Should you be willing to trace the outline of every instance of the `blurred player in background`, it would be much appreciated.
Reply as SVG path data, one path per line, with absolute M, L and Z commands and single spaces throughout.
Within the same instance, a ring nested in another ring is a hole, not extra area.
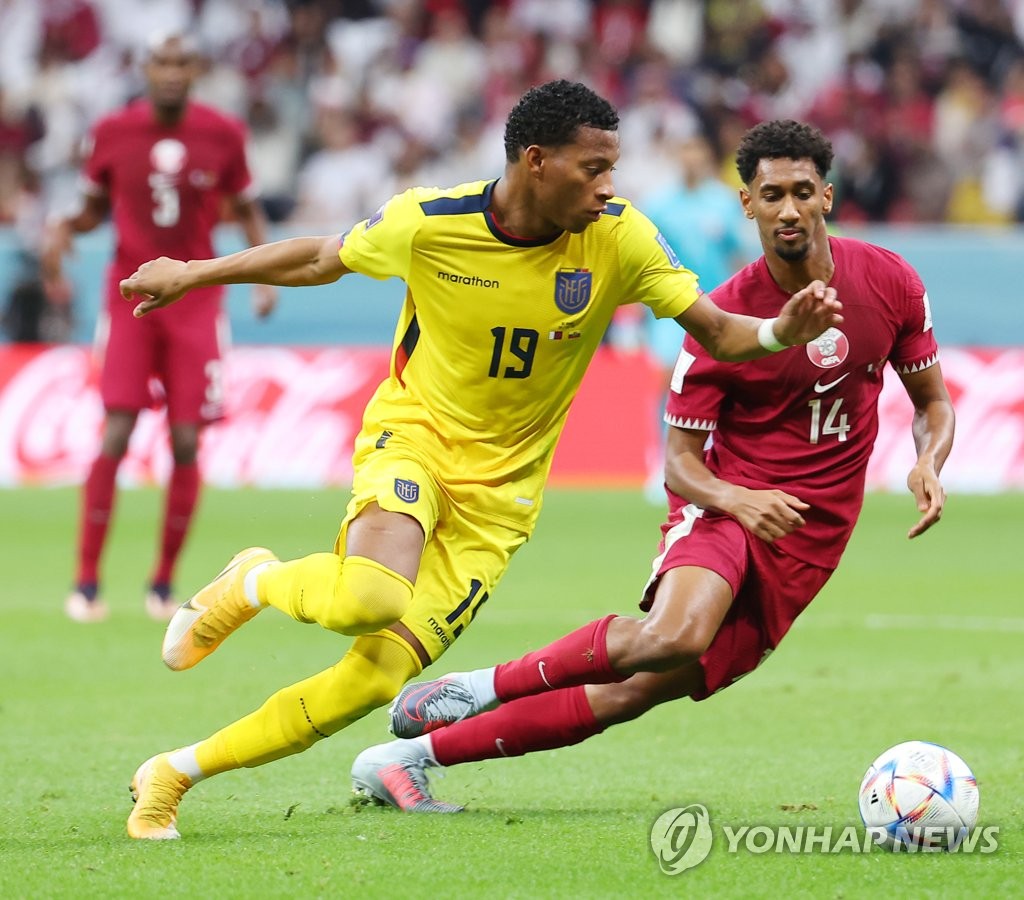
M 939 521 L 945 497 L 938 475 L 953 443 L 954 411 L 941 374 L 927 296 L 917 273 L 898 255 L 857 240 L 828 237 L 824 220 L 832 205 L 832 186 L 824 181 L 832 160 L 832 146 L 818 130 L 789 120 L 754 126 L 741 141 L 736 164 L 746 186 L 741 195 L 744 214 L 756 222 L 764 255 L 710 294 L 717 305 L 733 312 L 771 318 L 792 293 L 817 280 L 836 288 L 845 320 L 806 345 L 738 366 L 716 360 L 688 335 L 673 374 L 666 415 L 670 428 L 665 472 L 670 514 L 641 605 L 646 619 L 609 615 L 513 662 L 407 687 L 392 706 L 391 730 L 405 738 L 365 750 L 352 767 L 355 788 L 409 811 L 459 809 L 429 798 L 424 769 L 572 745 L 661 704 L 685 696 L 701 701 L 751 672 L 773 652 L 797 617 L 823 587 L 837 565 L 862 507 L 867 464 L 878 429 L 877 405 L 886 361 L 897 371 L 914 407 L 913 432 L 918 458 L 906 480 L 921 516 L 907 536 L 914 538 Z M 417 786 L 417 802 L 410 802 L 409 784 Z
M 757 256 L 756 243 L 748 239 L 742 208 L 738 203 L 736 190 L 719 179 L 716 152 L 706 136 L 695 134 L 676 141 L 675 147 L 679 176 L 676 182 L 646 196 L 641 205 L 645 212 L 676 252 L 699 275 L 703 289 L 711 292 L 744 265 Z M 659 360 L 670 370 L 679 352 L 679 331 L 659 327 L 659 319 L 651 322 L 649 343 Z
M 119 294 L 118 283 L 153 255 L 170 254 L 187 259 L 212 256 L 212 233 L 226 201 L 250 245 L 266 241 L 265 220 L 255 198 L 245 154 L 245 132 L 241 123 L 187 98 L 200 61 L 189 37 L 175 33 L 154 38 L 148 46 L 144 66 L 148 95 L 96 123 L 83 172 L 84 196 L 79 212 L 49 225 L 41 258 L 44 281 L 52 296 L 69 294 L 62 271 L 62 258 L 70 251 L 73 234 L 91 231 L 112 214 L 117 246 L 108 271 L 105 308 L 96 338 L 102 355 L 101 391 L 105 412 L 101 447 L 84 485 L 76 581 L 65 607 L 68 616 L 81 623 L 105 620 L 109 610 L 100 595 L 99 565 L 114 505 L 116 475 L 140 411 L 152 405 L 151 377 L 157 379 L 167 408 L 173 459 L 158 557 L 144 604 L 152 618 L 166 621 L 177 607 L 172 590 L 174 571 L 201 489 L 197 458 L 200 428 L 223 415 L 221 355 L 226 333 L 221 287 L 202 288 L 179 315 L 160 314 L 137 323 Z M 276 304 L 276 288 L 260 286 L 254 296 L 255 314 L 266 317 Z
M 529 538 L 539 513 L 547 473 L 571 401 L 618 305 L 641 301 L 659 315 L 673 317 L 720 357 L 746 359 L 766 355 L 779 339 L 789 344 L 811 339 L 842 319 L 833 294 L 820 283 L 801 289 L 770 320 L 724 313 L 700 292 L 695 275 L 683 267 L 648 219 L 615 195 L 611 172 L 619 154 L 616 111 L 582 84 L 559 81 L 527 91 L 509 115 L 505 135 L 507 164 L 500 180 L 468 183 L 449 190 L 416 188 L 400 194 L 342 236 L 295 238 L 214 260 L 153 260 L 121 284 L 125 298 L 140 298 L 135 315 L 147 315 L 198 288 L 221 283 L 324 284 L 355 270 L 376 278 L 401 277 L 408 288 L 395 336 L 390 374 L 370 400 L 355 447 L 353 495 L 333 551 L 282 563 L 262 547 L 243 551 L 174 615 L 164 636 L 163 659 L 173 669 L 191 668 L 266 606 L 357 639 L 339 664 L 274 694 L 260 709 L 199 743 L 147 759 L 131 781 L 136 804 L 127 824 L 130 837 L 177 839 L 177 807 L 185 791 L 203 778 L 241 767 L 253 767 L 303 750 L 391 700 L 405 682 L 441 656 L 466 629 L 497 585 L 515 551 Z
M 707 137 L 698 132 L 675 141 L 675 154 L 679 176 L 676 182 L 646 196 L 640 205 L 681 259 L 699 275 L 702 288 L 710 292 L 759 254 L 756 239 L 751 240 L 735 189 L 721 180 L 715 151 Z M 666 389 L 680 349 L 679 332 L 664 320 L 647 315 L 644 320 L 645 343 L 664 373 L 664 384 Z M 666 427 L 663 418 L 663 394 L 659 394 L 659 403 L 655 413 L 662 429 L 657 453 L 649 460 L 645 494 L 652 503 L 662 504 L 664 500 L 664 458 Z

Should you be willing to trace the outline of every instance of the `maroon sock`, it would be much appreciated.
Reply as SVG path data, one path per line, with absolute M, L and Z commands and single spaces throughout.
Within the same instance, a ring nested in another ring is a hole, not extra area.
M 434 757 L 442 766 L 493 758 L 519 756 L 531 752 L 573 745 L 603 731 L 603 726 L 598 723 L 586 697 L 585 686 L 579 685 L 519 699 L 472 718 L 465 719 L 430 734 Z
M 84 485 L 81 508 L 77 584 L 96 584 L 98 580 L 98 567 L 113 509 L 116 486 L 116 474 L 121 458 L 102 455 L 96 456 Z
M 161 543 L 161 555 L 152 579 L 153 583 L 169 585 L 173 580 L 174 568 L 183 545 L 198 499 L 200 484 L 199 468 L 195 462 L 188 464 L 176 464 L 173 468 L 168 487 Z
M 504 702 L 552 690 L 576 685 L 619 682 L 626 678 L 611 668 L 608 659 L 606 636 L 609 624 L 616 615 L 609 615 L 561 638 L 541 649 L 530 653 L 517 660 L 499 665 L 495 669 L 494 686 L 498 699 Z

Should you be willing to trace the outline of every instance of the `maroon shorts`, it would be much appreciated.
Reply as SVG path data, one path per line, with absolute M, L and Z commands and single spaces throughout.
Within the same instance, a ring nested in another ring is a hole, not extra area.
M 196 290 L 172 307 L 156 311 L 141 319 L 133 317 L 133 304 L 120 297 L 117 278 L 108 279 L 106 308 L 98 328 L 97 343 L 102 359 L 100 383 L 101 396 L 106 409 L 136 411 L 166 403 L 169 423 L 209 423 L 223 416 L 222 344 L 227 340 L 226 320 L 221 312 L 222 288 Z
M 672 568 L 694 566 L 717 572 L 732 588 L 734 601 L 710 646 L 700 659 L 704 671 L 705 689 L 692 695 L 695 700 L 701 700 L 728 686 L 760 665 L 778 645 L 796 619 L 826 583 L 834 570 L 811 565 L 779 551 L 772 545 L 754 536 L 731 517 L 703 511 L 692 505 L 685 509 L 682 521 L 667 531 L 640 607 L 650 609 L 657 579 Z

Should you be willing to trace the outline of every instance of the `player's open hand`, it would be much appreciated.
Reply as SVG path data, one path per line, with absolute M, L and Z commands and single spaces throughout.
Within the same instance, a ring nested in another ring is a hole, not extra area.
M 835 289 L 827 286 L 821 280 L 815 280 L 801 290 L 791 296 L 782 308 L 774 326 L 774 331 L 779 341 L 787 345 L 804 344 L 815 339 L 830 327 L 837 326 L 844 320 L 841 314 L 842 305 L 837 296 Z
M 919 462 L 911 471 L 907 480 L 908 487 L 913 494 L 921 517 L 918 521 L 908 532 L 908 538 L 913 538 L 923 533 L 940 520 L 946 497 L 946 493 L 933 467 Z
M 801 513 L 810 506 L 798 498 L 780 490 L 753 490 L 737 486 L 728 509 L 722 509 L 733 516 L 751 533 L 769 543 L 787 535 L 800 528 L 806 523 Z
M 130 277 L 120 281 L 120 290 L 123 297 L 129 301 L 140 299 L 133 312 L 135 317 L 141 317 L 157 309 L 168 306 L 181 298 L 191 286 L 186 281 L 186 262 L 163 257 L 142 264 Z

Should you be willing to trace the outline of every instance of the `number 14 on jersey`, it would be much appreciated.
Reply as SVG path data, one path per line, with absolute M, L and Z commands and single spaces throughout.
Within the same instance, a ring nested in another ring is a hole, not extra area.
M 836 435 L 839 442 L 846 442 L 850 427 L 847 414 L 839 412 L 843 403 L 843 398 L 836 398 L 825 414 L 824 421 L 822 421 L 822 399 L 818 398 L 808 401 L 811 411 L 810 432 L 809 439 L 811 444 L 818 444 L 822 436 Z

